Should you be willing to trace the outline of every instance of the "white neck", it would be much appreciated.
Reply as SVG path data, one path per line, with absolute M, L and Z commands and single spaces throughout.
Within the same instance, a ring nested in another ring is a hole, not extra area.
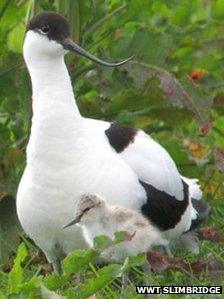
M 77 140 L 83 131 L 83 119 L 80 114 L 74 98 L 71 82 L 64 60 L 64 51 L 61 45 L 53 41 L 50 41 L 43 37 L 40 41 L 38 33 L 28 32 L 24 44 L 24 57 L 31 77 L 33 96 L 32 100 L 33 112 L 31 132 L 27 153 L 28 161 L 35 159 L 42 159 L 42 151 L 44 151 L 45 161 L 52 159 L 53 152 L 57 157 L 68 151 L 68 147 L 74 148 Z M 49 151 L 50 158 L 46 155 Z
M 70 79 L 64 60 L 65 51 L 61 45 L 55 41 L 49 40 L 46 36 L 42 36 L 36 32 L 32 31 L 28 31 L 25 38 L 23 51 L 25 60 L 32 80 L 33 100 L 33 110 L 34 120 L 45 120 L 54 117 L 61 119 L 65 118 L 69 116 L 79 118 L 81 117 L 76 104 L 74 97 Z
M 41 118 L 53 113 L 60 113 L 62 118 L 62 113 L 69 110 L 73 117 L 80 117 L 80 114 L 74 98 L 72 87 L 69 75 L 66 66 L 64 62 L 64 56 L 51 59 L 43 58 L 39 61 L 37 65 L 28 66 L 29 72 L 31 77 L 33 94 L 33 111 L 34 117 Z

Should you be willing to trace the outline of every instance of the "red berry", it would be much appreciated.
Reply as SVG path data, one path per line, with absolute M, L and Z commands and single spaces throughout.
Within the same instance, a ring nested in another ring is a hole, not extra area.
M 190 78 L 193 80 L 200 80 L 202 78 L 203 74 L 203 70 L 199 69 L 197 69 L 195 70 L 190 73 L 189 74 Z

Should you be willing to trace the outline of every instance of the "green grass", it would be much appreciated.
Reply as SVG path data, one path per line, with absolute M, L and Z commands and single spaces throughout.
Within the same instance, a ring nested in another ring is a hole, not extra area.
M 207 271 L 198 274 L 181 272 L 176 270 L 152 271 L 150 278 L 142 271 L 140 265 L 144 261 L 143 257 L 137 259 L 126 261 L 126 265 L 111 264 L 100 268 L 95 262 L 98 257 L 98 253 L 91 251 L 75 251 L 68 256 L 63 263 L 65 274 L 60 278 L 56 277 L 51 271 L 50 267 L 43 256 L 39 251 L 30 241 L 23 239 L 25 243 L 19 247 L 19 251 L 13 265 L 13 258 L 1 265 L 0 272 L 0 299 L 11 298 L 50 298 L 51 294 L 49 290 L 65 296 L 65 298 L 83 298 L 90 293 L 86 290 L 92 290 L 97 294 L 97 298 L 109 299 L 121 297 L 122 287 L 121 275 L 125 271 L 129 270 L 128 286 L 125 291 L 126 298 L 140 298 L 141 295 L 136 295 L 136 285 L 145 285 L 148 277 L 153 285 L 224 285 L 224 271 L 218 275 L 214 276 L 214 274 Z M 221 242 L 212 242 L 208 240 L 202 240 L 200 243 L 200 251 L 199 255 L 189 253 L 180 248 L 176 248 L 173 252 L 175 256 L 189 262 L 200 260 L 202 261 L 217 260 L 224 265 L 224 244 Z M 214 211 L 205 225 L 213 227 L 219 230 L 223 230 L 224 201 L 218 198 L 209 201 Z M 177 298 L 177 295 L 155 295 L 156 298 Z M 187 298 L 209 298 L 201 295 L 197 297 L 193 296 Z M 101 242 L 102 247 L 108 245 Z M 220 297 L 212 296 L 212 298 L 224 298 Z M 26 247 L 28 252 L 26 254 Z

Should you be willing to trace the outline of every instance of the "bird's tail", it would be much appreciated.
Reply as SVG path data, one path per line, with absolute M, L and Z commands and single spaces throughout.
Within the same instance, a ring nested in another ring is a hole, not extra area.
M 199 201 L 193 198 L 191 199 L 193 207 L 196 210 L 197 214 L 197 218 L 193 220 L 191 225 L 190 230 L 194 230 L 196 228 L 201 225 L 201 223 L 205 221 L 209 216 L 211 213 L 211 208 L 209 204 L 201 200 Z
M 204 221 L 207 219 L 211 212 L 211 208 L 208 203 L 205 202 L 201 200 L 202 196 L 202 192 L 199 184 L 198 183 L 198 179 L 191 179 L 184 177 L 181 178 L 188 184 L 189 188 L 189 193 L 192 204 L 193 207 L 196 212 L 196 216 L 194 220 L 192 220 L 192 223 L 190 229 L 191 231 L 195 229 L 197 227 Z
M 184 248 L 191 252 L 195 253 L 199 253 L 198 239 L 197 234 L 194 230 L 196 228 L 203 222 L 207 219 L 211 212 L 211 208 L 210 208 L 209 204 L 201 200 L 202 196 L 202 191 L 199 184 L 198 183 L 198 179 L 192 179 L 184 177 L 182 177 L 183 181 L 188 185 L 189 191 L 189 198 L 191 201 L 192 205 L 194 209 L 192 209 L 192 218 L 191 225 L 188 231 L 187 231 L 183 234 L 177 239 L 173 241 L 171 245 L 174 246 L 179 245 Z
M 193 253 L 199 253 L 198 239 L 197 232 L 195 232 L 195 229 L 203 222 L 207 219 L 211 212 L 211 208 L 210 208 L 209 204 L 201 200 L 191 198 L 192 204 L 193 207 L 197 214 L 196 213 L 196 218 L 192 220 L 191 225 L 189 230 L 183 234 L 177 239 L 172 242 L 172 245 L 177 246 L 175 245 L 179 245 L 189 251 Z
M 188 178 L 182 176 L 182 178 L 186 184 L 187 184 L 189 188 L 189 192 L 190 198 L 193 198 L 197 200 L 200 200 L 202 196 L 202 191 L 198 182 L 200 180 L 196 179 L 192 179 Z

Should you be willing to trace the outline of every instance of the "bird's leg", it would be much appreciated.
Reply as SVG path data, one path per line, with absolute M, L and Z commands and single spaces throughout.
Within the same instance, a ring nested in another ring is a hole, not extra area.
M 156 248 L 159 253 L 164 254 L 171 258 L 172 257 L 173 257 L 172 253 L 169 247 L 169 245 L 165 246 L 163 245 L 159 245 L 157 246 L 156 247 Z
M 169 245 L 165 246 L 164 247 L 165 253 L 169 258 L 173 258 L 173 255 L 170 249 Z
M 61 276 L 62 274 L 61 260 L 58 258 L 56 259 L 52 262 L 52 264 L 53 268 L 55 273 L 57 274 L 55 275 Z
M 64 254 L 63 249 L 59 243 L 55 243 L 55 245 L 53 249 L 54 256 L 55 258 L 52 263 L 53 268 L 55 273 L 57 274 L 55 275 L 61 276 L 63 273 L 62 269 L 61 264 L 62 259 L 65 257 L 65 252 Z
M 142 268 L 145 275 L 144 278 L 144 285 L 149 286 L 153 285 L 152 282 L 151 282 L 149 277 L 151 276 L 151 267 L 149 263 L 147 263 L 143 265 Z M 145 298 L 151 298 L 152 296 L 152 294 L 149 294 L 145 295 Z
M 151 275 L 151 267 L 149 263 L 145 264 L 142 266 L 142 268 L 145 275 L 144 282 L 147 286 L 153 285 L 152 284 L 152 283 L 149 278 Z
M 122 284 L 121 295 L 121 299 L 128 299 L 128 297 L 126 295 L 126 291 L 128 284 L 128 276 L 129 272 L 128 270 L 126 271 L 122 274 Z
M 142 268 L 145 275 L 150 276 L 151 274 L 151 267 L 150 263 L 147 263 L 143 265 Z

